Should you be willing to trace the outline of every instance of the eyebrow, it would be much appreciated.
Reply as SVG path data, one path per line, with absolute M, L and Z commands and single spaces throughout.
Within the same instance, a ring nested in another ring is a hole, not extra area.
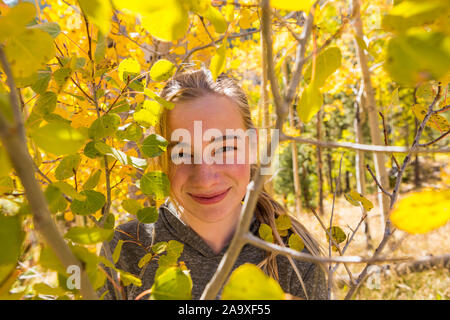
M 220 137 L 212 137 L 214 139 L 209 143 L 214 142 L 220 142 L 228 139 L 232 139 L 236 138 L 241 141 L 241 137 L 237 135 L 224 135 Z M 188 147 L 190 146 L 188 143 L 182 142 L 173 141 L 168 144 L 167 148 L 171 148 L 176 145 L 184 146 Z

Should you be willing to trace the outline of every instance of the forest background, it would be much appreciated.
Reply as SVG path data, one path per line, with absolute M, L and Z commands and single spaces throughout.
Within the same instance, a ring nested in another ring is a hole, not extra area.
M 445 0 L 361 1 L 242 1 L 172 0 L 144 2 L 130 0 L 0 1 L 0 298 L 5 299 L 61 299 L 96 298 L 95 289 L 112 280 L 120 293 L 121 286 L 140 286 L 140 277 L 116 268 L 110 275 L 101 266 L 110 266 L 119 259 L 122 243 L 104 257 L 98 257 L 100 246 L 111 238 L 114 227 L 133 218 L 147 224 L 157 220 L 157 208 L 169 194 L 166 173 L 152 170 L 152 161 L 166 151 L 167 141 L 153 132 L 162 109 L 174 106 L 157 95 L 169 77 L 191 66 L 208 68 L 214 78 L 225 71 L 239 79 L 248 95 L 253 119 L 258 128 L 276 128 L 282 131 L 272 176 L 255 178 L 255 190 L 249 191 L 241 226 L 230 249 L 238 252 L 245 241 L 294 258 L 326 262 L 329 299 L 449 299 L 450 199 L 450 166 L 448 162 L 450 52 L 449 5 Z M 304 244 L 292 237 L 287 248 L 277 244 L 277 234 L 284 235 L 291 222 L 279 218 L 274 233 L 262 227 L 259 240 L 246 238 L 245 220 L 262 185 L 307 226 L 328 250 L 323 260 L 299 254 Z M 160 278 L 143 299 L 189 298 L 192 285 L 187 268 L 179 259 L 183 245 L 169 242 L 152 247 L 138 265 L 144 270 L 149 263 L 159 263 Z M 269 278 L 247 265 L 229 278 L 225 298 L 236 299 L 251 287 L 249 298 L 289 298 Z M 203 296 L 214 297 L 215 290 L 226 283 L 227 267 L 216 274 Z M 70 266 L 80 267 L 81 290 L 72 287 Z

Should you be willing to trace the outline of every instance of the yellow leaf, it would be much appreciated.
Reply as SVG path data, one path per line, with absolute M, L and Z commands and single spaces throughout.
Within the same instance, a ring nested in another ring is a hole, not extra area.
M 169 79 L 174 73 L 176 69 L 175 65 L 172 62 L 165 59 L 160 59 L 152 66 L 150 72 L 150 76 L 154 81 L 159 82 L 165 81 Z
M 30 76 L 43 66 L 48 61 L 55 56 L 55 51 L 53 43 L 53 38 L 47 33 L 38 29 L 26 29 L 25 31 L 9 39 L 4 49 L 9 62 L 10 62 L 14 77 L 18 77 L 22 78 Z
M 441 133 L 450 130 L 450 123 L 443 117 L 437 114 L 433 114 L 429 119 L 426 124 L 426 126 L 428 126 L 441 132 Z M 426 115 L 427 114 L 428 108 L 424 106 L 419 104 L 416 104 L 412 106 L 412 110 L 417 119 L 418 119 L 422 122 Z
M 449 219 L 450 221 L 450 190 L 439 191 L 427 190 L 428 191 L 416 192 L 402 199 L 395 205 L 390 217 L 391 221 L 397 228 L 412 234 L 422 234 L 438 228 L 446 224 Z
M 130 58 L 123 60 L 119 65 L 118 69 L 119 77 L 122 81 L 127 82 L 129 76 L 129 80 L 131 80 L 137 76 L 140 72 L 140 66 L 139 62 L 134 59 Z
M 352 205 L 357 206 L 361 203 L 366 211 L 369 211 L 374 207 L 371 201 L 366 198 L 361 194 L 355 191 L 351 191 L 343 195 L 349 203 L 350 202 Z
M 34 19 L 36 12 L 34 4 L 27 2 L 22 2 L 11 8 L 4 16 L 0 16 L 0 42 L 7 38 L 14 36 L 23 32 L 27 23 Z
M 112 17 L 113 11 L 112 13 L 112 8 L 109 0 L 78 0 L 81 8 L 88 18 L 90 22 L 96 25 L 102 33 L 103 35 L 107 35 L 109 33 L 111 24 Z
M 226 59 L 226 41 L 224 40 L 223 44 L 218 48 L 216 54 L 212 57 L 210 65 L 210 70 L 215 81 L 217 78 L 222 72 L 224 68 Z
M 271 0 L 270 5 L 275 8 L 280 9 L 295 11 L 304 11 L 308 13 L 315 1 L 316 0 Z

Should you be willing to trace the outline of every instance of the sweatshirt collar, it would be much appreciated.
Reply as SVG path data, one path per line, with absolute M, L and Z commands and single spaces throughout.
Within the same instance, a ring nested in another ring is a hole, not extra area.
M 186 245 L 189 245 L 193 249 L 197 251 L 205 257 L 219 257 L 223 256 L 228 248 L 231 241 L 218 253 L 215 253 L 212 249 L 199 234 L 194 231 L 191 227 L 181 220 L 173 203 L 167 200 L 160 208 L 160 214 L 159 219 L 163 222 L 165 226 L 174 237 L 176 240 L 177 238 Z M 250 230 L 253 234 L 257 234 L 259 227 L 259 223 L 253 215 Z

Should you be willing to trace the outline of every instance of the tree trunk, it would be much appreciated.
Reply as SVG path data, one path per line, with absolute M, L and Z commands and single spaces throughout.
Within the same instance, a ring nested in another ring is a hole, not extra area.
M 365 178 L 364 157 L 364 152 L 358 150 L 355 155 L 356 179 L 356 184 L 357 192 L 363 195 L 367 194 L 366 193 L 366 182 Z M 355 112 L 354 127 L 356 139 L 356 143 L 364 144 L 362 130 L 361 112 L 360 105 L 357 100 L 354 105 L 355 105 Z M 366 238 L 366 248 L 369 250 L 372 250 L 371 239 L 369 224 L 369 217 L 367 216 L 363 222 L 363 226 Z M 361 205 L 362 216 L 366 215 L 366 210 Z M 358 99 L 362 103 L 363 103 L 362 99 Z M 362 98 L 360 94 L 358 98 Z
M 362 24 L 360 13 L 360 2 L 357 0 L 352 0 L 354 21 L 354 27 L 356 35 L 355 44 L 357 51 L 364 84 L 364 88 L 366 99 L 366 105 L 365 105 L 368 115 L 371 139 L 372 144 L 377 145 L 383 145 L 382 138 L 379 127 L 377 109 L 374 92 L 371 80 L 371 76 L 367 61 L 367 57 L 364 51 L 364 49 L 359 46 L 356 39 L 364 39 Z M 376 177 L 381 185 L 386 189 L 389 185 L 388 175 L 385 165 L 385 155 L 382 153 L 374 153 L 374 160 Z M 380 223 L 384 226 L 384 218 L 387 218 L 389 211 L 389 199 L 382 191 L 377 188 L 380 210 L 382 214 Z
M 323 168 L 322 151 L 320 146 L 316 146 L 317 162 L 317 166 L 318 188 L 318 200 L 319 214 L 322 215 L 324 214 L 323 201 Z M 320 111 L 317 114 L 317 140 L 322 141 L 322 132 L 321 128 L 322 116 L 322 110 L 318 110 Z

